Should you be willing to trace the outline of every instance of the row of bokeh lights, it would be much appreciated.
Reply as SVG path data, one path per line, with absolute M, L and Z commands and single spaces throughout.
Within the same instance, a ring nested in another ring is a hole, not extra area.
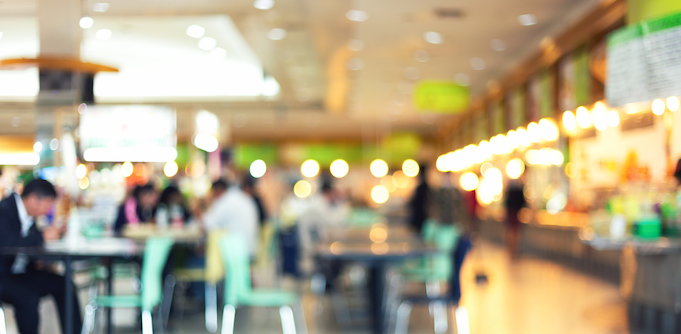
M 372 188 L 371 197 L 375 203 L 380 204 L 387 202 L 390 192 L 388 184 L 383 184 L 386 177 L 390 171 L 389 166 L 385 160 L 381 159 L 372 160 L 369 170 L 374 177 L 382 179 L 380 184 Z M 404 182 L 403 177 L 412 178 L 417 176 L 420 172 L 419 164 L 414 159 L 408 159 L 403 162 L 401 171 L 396 171 L 389 181 L 396 187 L 404 187 L 409 182 Z M 336 159 L 329 166 L 329 172 L 336 178 L 343 178 L 350 172 L 350 166 L 344 159 Z M 301 164 L 300 170 L 302 175 L 307 178 L 312 178 L 318 175 L 321 169 L 319 164 L 316 160 L 308 159 Z M 295 195 L 300 198 L 308 198 L 312 193 L 313 188 L 309 181 L 305 180 L 300 180 L 294 186 L 293 190 Z M 263 177 L 267 171 L 267 165 L 263 160 L 259 159 L 252 162 L 249 168 L 250 173 L 252 177 L 257 178 Z

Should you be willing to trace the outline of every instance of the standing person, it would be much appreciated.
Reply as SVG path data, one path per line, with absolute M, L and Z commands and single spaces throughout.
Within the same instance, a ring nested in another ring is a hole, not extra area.
M 133 195 L 122 204 L 119 209 L 117 218 L 114 225 L 114 231 L 115 235 L 120 236 L 126 225 L 138 225 L 144 222 L 149 222 L 153 220 L 154 210 L 157 204 L 158 199 L 158 195 L 155 188 L 150 184 L 138 186 L 133 190 Z
M 31 261 L 26 256 L 19 255 L 0 258 L 0 300 L 13 306 L 18 327 L 20 334 L 37 334 L 40 320 L 39 303 L 41 298 L 50 295 L 54 298 L 59 312 L 62 329 L 62 333 L 66 333 L 65 328 L 66 319 L 65 298 L 65 278 L 52 272 L 38 263 Z M 21 196 L 15 193 L 0 202 L 0 247 L 29 247 L 42 246 L 45 240 L 51 240 L 59 238 L 59 231 L 55 228 L 46 228 L 41 232 L 34 223 L 35 219 L 46 214 L 54 204 L 57 194 L 53 185 L 47 181 L 40 179 L 35 179 L 25 186 Z M 80 333 L 82 325 L 80 309 L 74 287 L 73 306 L 71 310 L 73 317 L 74 333 Z
M 507 227 L 506 234 L 509 251 L 512 256 L 516 256 L 518 251 L 518 244 L 520 237 L 521 222 L 518 217 L 520 210 L 526 206 L 526 201 L 523 190 L 523 184 L 517 180 L 512 180 L 509 184 L 506 194 L 506 198 L 505 202 Z
M 427 181 L 427 173 L 428 167 L 421 164 L 420 169 L 421 173 L 419 173 L 419 184 L 416 188 L 411 198 L 408 203 L 410 215 L 409 218 L 409 223 L 415 232 L 421 234 L 422 227 L 425 221 L 428 217 L 428 213 L 430 196 L 430 188 Z
M 231 185 L 225 193 L 216 199 L 202 218 L 205 228 L 209 231 L 219 229 L 223 229 L 233 233 L 238 233 L 246 238 L 249 248 L 249 255 L 253 260 L 256 256 L 259 244 L 258 219 L 258 210 L 254 200 L 237 185 Z
M 261 198 L 256 188 L 256 179 L 249 175 L 246 175 L 242 183 L 242 190 L 247 194 L 254 200 L 258 210 L 258 219 L 261 228 L 264 226 L 268 218 L 267 210 L 264 206 Z

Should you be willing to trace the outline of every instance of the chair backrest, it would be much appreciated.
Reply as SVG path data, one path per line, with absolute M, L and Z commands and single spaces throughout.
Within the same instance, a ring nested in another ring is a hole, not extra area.
M 235 233 L 231 233 L 220 240 L 220 249 L 225 266 L 226 271 L 225 284 L 225 303 L 237 307 L 239 303 L 239 297 L 250 293 L 252 289 L 250 279 L 251 275 L 250 271 L 249 256 L 249 250 L 244 236 Z
M 449 279 L 453 272 L 454 264 L 452 260 L 452 256 L 459 237 L 459 233 L 454 225 L 441 225 L 436 228 L 434 239 L 433 239 L 435 246 L 440 252 L 432 258 L 432 272 L 433 278 L 440 280 L 445 280 Z
M 206 257 L 205 278 L 208 283 L 216 283 L 224 277 L 225 271 L 220 249 L 220 241 L 225 236 L 226 232 L 222 230 L 214 230 L 209 233 L 206 248 Z
M 161 302 L 162 296 L 162 292 L 163 270 L 167 262 L 168 257 L 174 241 L 171 237 L 153 237 L 148 239 L 147 238 L 142 266 L 141 280 L 142 286 L 141 292 L 142 296 L 142 309 L 150 311 Z

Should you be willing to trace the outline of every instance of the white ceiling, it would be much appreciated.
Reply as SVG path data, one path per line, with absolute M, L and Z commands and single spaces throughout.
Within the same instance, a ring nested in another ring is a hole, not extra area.
M 228 121 L 236 117 L 262 121 L 251 121 L 240 127 L 233 127 L 235 137 L 241 133 L 244 138 L 300 136 L 337 137 L 361 135 L 362 128 L 372 128 L 374 132 L 414 129 L 426 135 L 434 129 L 439 118 L 417 114 L 410 105 L 408 94 L 416 81 L 431 79 L 454 80 L 458 73 L 469 77 L 473 94 L 483 92 L 489 80 L 500 77 L 537 49 L 542 38 L 553 35 L 578 18 L 599 0 L 487 0 L 483 1 L 443 0 L 356 0 L 348 1 L 278 0 L 272 9 L 264 11 L 253 8 L 253 0 L 110 0 L 110 9 L 105 13 L 91 13 L 92 4 L 108 0 L 84 0 L 84 13 L 95 18 L 95 24 L 133 20 L 140 23 L 166 22 L 161 35 L 171 38 L 188 38 L 183 32 L 189 22 L 216 15 L 229 15 L 259 60 L 265 73 L 274 76 L 281 86 L 281 98 L 278 104 L 254 101 L 249 104 L 213 101 L 192 101 L 181 104 L 180 109 L 191 111 L 209 107 Z M 18 29 L 29 34 L 35 27 L 10 27 L 12 18 L 35 16 L 36 0 L 4 0 L 0 6 L 0 29 Z M 369 20 L 363 22 L 351 22 L 345 15 L 350 8 L 366 11 Z M 438 45 L 428 44 L 422 36 L 427 30 L 442 33 L 443 43 Z M 526 27 L 518 24 L 518 14 L 536 14 L 539 24 Z M 289 32 L 282 41 L 269 40 L 266 33 L 273 28 L 285 28 Z M 434 14 L 437 9 L 456 9 L 464 15 L 458 18 L 439 18 Z M 360 71 L 350 71 L 345 67 L 350 58 L 360 58 L 364 65 Z M 365 45 L 365 49 L 356 53 L 348 49 L 350 39 L 361 39 Z M 476 57 L 482 58 L 486 66 L 484 70 L 473 70 L 470 60 Z M 507 48 L 503 51 L 494 51 L 490 45 L 492 39 L 501 39 Z M 418 62 L 414 56 L 417 50 L 424 50 L 431 56 L 427 62 Z M 415 67 L 419 79 L 413 80 L 406 78 L 405 69 Z M 286 122 L 280 122 L 282 111 L 302 116 L 298 124 L 297 116 L 288 117 Z M 7 32 L 0 42 L 0 49 L 11 40 Z M 0 120 L 4 120 L 1 113 L 8 110 L 0 107 Z M 5 133 L 6 125 L 1 124 L 0 132 Z M 0 88 L 4 80 L 0 71 Z M 90 53 L 86 45 L 83 55 Z M 306 119 L 311 126 L 303 125 Z

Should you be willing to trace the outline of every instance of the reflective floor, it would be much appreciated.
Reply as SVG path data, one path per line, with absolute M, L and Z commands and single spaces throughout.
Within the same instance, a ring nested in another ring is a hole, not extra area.
M 472 334 L 531 334 L 538 333 L 621 334 L 628 333 L 625 304 L 619 296 L 617 286 L 591 277 L 562 266 L 544 260 L 526 257 L 511 260 L 504 250 L 494 245 L 482 244 L 470 254 L 461 274 L 464 294 L 461 305 L 468 312 L 468 325 Z M 309 333 L 368 333 L 368 319 L 360 319 L 351 327 L 339 328 L 331 296 L 326 295 L 321 300 L 306 292 L 303 299 Z M 237 333 L 281 333 L 279 314 L 277 309 L 255 309 L 245 312 L 237 312 Z M 202 304 L 188 301 L 184 312 L 175 311 L 170 321 L 169 333 L 205 333 Z M 409 333 L 433 333 L 433 321 L 427 306 L 415 306 L 410 319 Z M 51 302 L 45 302 L 42 308 L 43 320 L 41 324 L 42 333 L 53 333 L 57 327 L 54 307 Z M 140 331 L 134 325 L 135 313 L 122 311 L 116 314 L 116 319 L 121 325 L 115 333 L 135 333 Z M 267 278 L 272 271 L 260 269 L 259 279 L 262 285 L 276 284 Z M 476 273 L 487 273 L 488 283 L 476 283 Z M 10 310 L 8 322 L 9 333 L 16 333 Z M 282 284 L 294 288 L 295 283 L 289 281 Z M 125 290 L 125 282 L 121 282 L 119 289 Z M 424 289 L 419 286 L 409 286 L 410 289 Z M 465 326 L 464 322 L 457 326 Z

